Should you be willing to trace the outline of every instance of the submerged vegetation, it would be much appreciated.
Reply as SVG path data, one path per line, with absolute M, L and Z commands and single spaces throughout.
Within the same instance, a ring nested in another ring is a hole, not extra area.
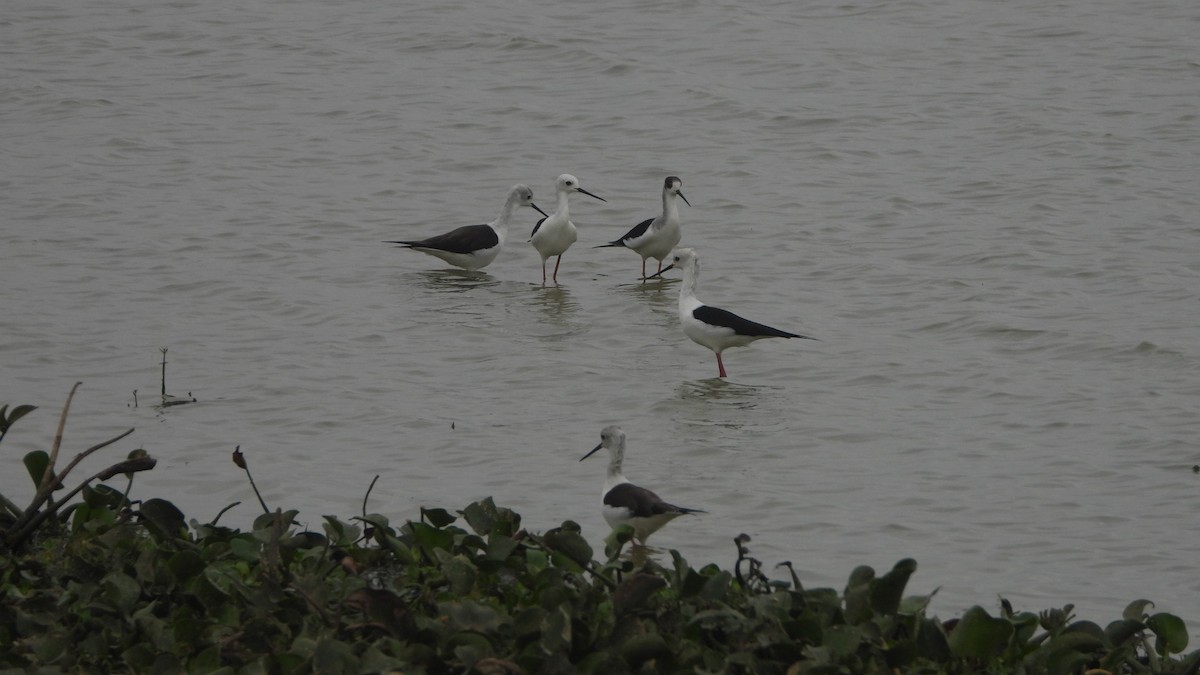
M 845 589 L 805 589 L 786 563 L 787 579 L 771 579 L 739 535 L 732 572 L 711 564 L 695 569 L 674 550 L 661 562 L 630 546 L 631 528 L 617 528 L 598 556 L 571 520 L 539 535 L 522 529 L 519 515 L 486 499 L 456 511 L 421 509 L 417 519 L 397 523 L 366 510 L 349 520 L 325 515 L 320 533 L 299 526 L 296 511 L 265 510 L 248 531 L 189 519 L 166 499 L 130 499 L 134 473 L 154 468 L 154 460 L 138 450 L 54 500 L 78 461 L 130 433 L 92 447 L 60 471 L 56 462 L 70 398 L 51 449 L 24 456 L 37 493 L 25 510 L 0 495 L 0 594 L 0 668 L 7 672 L 430 673 L 880 673 L 1162 673 L 1196 675 L 1200 668 L 1200 649 L 1189 653 L 1185 622 L 1139 599 L 1106 626 L 1073 617 L 1071 606 L 1040 612 L 1016 611 L 1004 600 L 995 614 L 977 606 L 946 622 L 925 614 L 930 597 L 904 595 L 917 562 L 905 558 L 880 575 L 867 566 L 851 571 Z M 0 440 L 33 406 L 0 407 Z M 238 449 L 233 461 L 249 474 L 246 458 Z M 102 483 L 122 477 L 128 481 L 122 490 Z

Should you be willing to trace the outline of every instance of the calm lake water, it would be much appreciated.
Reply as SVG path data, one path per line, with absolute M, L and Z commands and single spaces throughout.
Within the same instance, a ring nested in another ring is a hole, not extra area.
M 921 563 L 908 591 L 936 594 L 932 610 L 947 617 L 978 603 L 996 613 L 999 595 L 1030 611 L 1075 603 L 1078 616 L 1106 623 L 1139 597 L 1183 617 L 1200 640 L 1200 477 L 1191 471 L 1200 461 L 1200 124 L 1200 15 L 1193 0 L 911 1 L 850 3 L 553 2 L 189 1 L 9 2 L 0 20 L 0 210 L 0 403 L 41 405 L 4 439 L 0 492 L 22 503 L 32 494 L 18 457 L 50 443 L 70 385 L 81 382 L 64 438 L 67 457 L 134 426 L 135 435 L 84 462 L 92 472 L 143 446 L 160 462 L 135 482 L 134 497 L 168 497 L 199 521 L 240 500 L 221 522 L 245 527 L 260 509 L 229 453 L 240 444 L 269 505 L 295 509 L 315 529 L 324 515 L 355 516 L 374 475 L 380 475 L 366 508 L 402 522 L 424 506 L 456 509 L 486 495 L 520 512 L 536 532 L 576 519 L 597 547 L 607 530 L 598 507 L 605 460 L 578 461 L 610 423 L 629 434 L 626 475 L 679 504 L 708 510 L 663 529 L 651 542 L 697 563 L 734 564 L 734 536 L 750 533 L 752 552 L 770 566 L 790 559 L 806 586 L 841 586 L 857 564 L 885 570 L 905 556 Z M 593 248 L 658 212 L 664 176 L 684 179 L 683 241 L 702 255 L 701 299 L 821 341 L 768 341 L 725 353 L 730 378 L 718 380 L 713 354 L 682 336 L 676 314 L 677 280 L 638 284 L 639 260 L 631 251 Z M 380 243 L 494 219 L 512 183 L 530 183 L 541 208 L 554 209 L 553 180 L 568 171 L 609 202 L 572 200 L 580 242 L 565 255 L 557 286 L 541 287 L 538 255 L 525 241 L 538 215 L 526 208 L 498 260 L 478 275 L 447 270 L 440 260 Z M 162 347 L 168 347 L 167 390 L 199 402 L 156 409 Z

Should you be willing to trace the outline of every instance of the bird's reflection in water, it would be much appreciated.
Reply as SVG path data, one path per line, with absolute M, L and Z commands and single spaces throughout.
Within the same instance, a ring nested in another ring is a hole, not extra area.
M 676 389 L 677 398 L 681 400 L 709 400 L 723 402 L 746 408 L 752 408 L 757 407 L 755 401 L 763 391 L 771 388 L 758 385 L 748 385 L 732 382 L 725 378 L 713 377 L 715 378 L 681 382 Z
M 570 317 L 579 307 L 578 303 L 572 299 L 570 291 L 563 287 L 555 285 L 554 286 L 539 287 L 535 295 L 534 304 L 549 318 L 562 321 Z
M 422 286 L 432 291 L 438 292 L 457 293 L 465 292 L 474 289 L 498 285 L 500 281 L 486 272 L 480 271 L 473 271 L 451 268 L 453 269 L 430 270 L 413 273 L 419 279 Z

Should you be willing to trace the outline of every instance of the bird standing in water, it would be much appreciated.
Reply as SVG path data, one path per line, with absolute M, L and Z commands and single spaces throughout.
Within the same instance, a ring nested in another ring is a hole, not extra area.
M 459 227 L 446 233 L 419 240 L 386 241 L 434 256 L 452 265 L 468 270 L 478 270 L 493 262 L 502 248 L 507 236 L 507 231 L 519 206 L 529 206 L 545 216 L 544 212 L 533 203 L 533 193 L 529 185 L 517 184 L 511 188 L 499 217 L 491 223 Z
M 662 271 L 662 262 L 681 240 L 680 216 L 675 197 L 677 196 L 690 206 L 690 203 L 681 191 L 682 183 L 681 179 L 675 176 L 669 176 L 665 179 L 662 191 L 663 212 L 660 216 L 642 221 L 617 240 L 595 247 L 623 247 L 631 249 L 642 257 L 642 279 L 646 279 L 645 263 L 647 258 L 655 258 L 658 262 L 658 270 Z
M 676 251 L 671 264 L 649 278 L 656 277 L 673 268 L 682 268 L 684 276 L 680 291 L 678 308 L 682 330 L 691 340 L 712 350 L 716 355 L 720 377 L 724 379 L 727 375 L 722 359 L 722 352 L 729 347 L 745 346 L 754 341 L 770 337 L 795 338 L 815 340 L 814 338 L 781 330 L 751 321 L 726 310 L 706 305 L 695 296 L 700 264 L 699 257 L 692 248 L 683 248 Z
M 577 178 L 570 174 L 562 174 L 556 179 L 557 208 L 554 213 L 538 221 L 531 233 L 530 242 L 541 256 L 542 266 L 542 284 L 546 282 L 546 262 L 550 257 L 558 256 L 552 277 L 553 281 L 557 284 L 557 275 L 562 255 L 577 239 L 577 229 L 569 217 L 569 195 L 574 192 L 585 194 L 601 201 L 606 200 L 582 188 Z

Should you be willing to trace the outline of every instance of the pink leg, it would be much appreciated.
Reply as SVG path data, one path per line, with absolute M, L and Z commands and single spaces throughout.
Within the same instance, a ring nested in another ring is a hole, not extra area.
M 542 263 L 542 274 L 543 278 L 542 282 L 544 286 L 546 282 L 546 277 L 545 260 L 543 260 Z
M 716 356 L 718 362 L 719 370 L 719 378 L 726 378 L 727 374 L 723 364 L 721 353 L 717 351 Z
M 557 258 L 556 264 L 553 273 L 553 281 L 557 284 L 557 272 L 561 263 L 561 253 Z
M 645 261 L 643 257 L 642 264 L 642 274 L 641 274 L 643 282 L 646 280 Z

